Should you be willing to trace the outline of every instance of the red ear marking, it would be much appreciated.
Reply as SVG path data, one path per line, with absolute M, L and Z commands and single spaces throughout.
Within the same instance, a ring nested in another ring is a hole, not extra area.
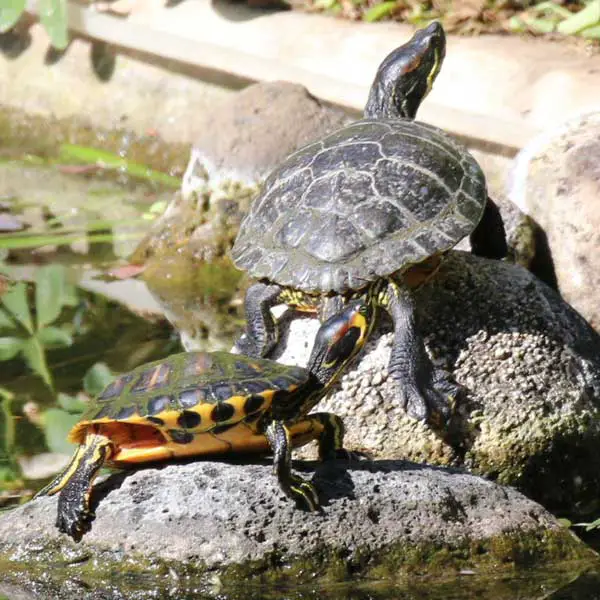
M 415 70 L 420 66 L 421 62 L 421 56 L 417 56 L 412 62 L 405 66 L 404 70 L 403 68 L 403 73 L 409 73 Z
M 336 343 L 345 336 L 348 331 L 349 330 L 351 325 L 347 323 L 340 328 L 332 340 L 332 345 Z

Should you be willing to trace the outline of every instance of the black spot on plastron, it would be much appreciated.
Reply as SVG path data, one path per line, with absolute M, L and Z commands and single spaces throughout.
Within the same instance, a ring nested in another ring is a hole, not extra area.
M 232 405 L 225 402 L 218 402 L 215 406 L 212 411 L 211 416 L 212 420 L 216 423 L 227 421 L 233 417 L 235 413 L 235 409 Z
M 258 411 L 252 414 L 251 414 L 244 418 L 244 422 L 247 423 L 252 423 L 258 420 L 263 414 L 263 412 Z
M 175 443 L 182 444 L 187 444 L 192 442 L 194 438 L 194 434 L 190 432 L 176 429 L 168 429 L 168 434 Z
M 111 417 L 112 410 L 112 406 L 110 405 L 106 405 L 90 420 L 99 420 L 99 419 Z
M 184 410 L 179 416 L 177 420 L 177 424 L 184 429 L 192 429 L 200 425 L 201 421 L 201 417 L 198 413 L 191 411 L 186 411 Z
M 230 384 L 222 383 L 211 385 L 211 393 L 218 402 L 227 400 L 231 398 L 234 393 L 233 388 Z
M 109 384 L 97 398 L 100 401 L 104 401 L 109 400 L 118 396 L 121 394 L 125 386 L 132 380 L 133 376 L 132 374 L 127 374 L 119 377 Z
M 169 406 L 170 402 L 170 396 L 157 396 L 148 401 L 147 406 L 147 415 L 153 415 L 162 412 Z
M 191 408 L 198 405 L 206 400 L 206 396 L 203 390 L 199 388 L 194 388 L 182 391 L 178 396 L 178 400 L 179 404 L 182 408 Z
M 252 395 L 247 398 L 244 404 L 244 411 L 246 415 L 252 414 L 261 409 L 265 402 L 265 397 L 258 395 Z
M 136 409 L 137 410 L 135 406 L 126 406 L 117 412 L 114 418 L 117 420 L 123 420 L 127 419 L 136 413 Z
M 217 426 L 211 430 L 211 433 L 218 435 L 230 429 L 239 425 L 239 423 L 231 423 L 229 424 L 228 424 Z
M 158 426 L 164 426 L 165 422 L 160 418 L 152 416 L 148 416 L 147 418 L 146 416 L 146 420 Z

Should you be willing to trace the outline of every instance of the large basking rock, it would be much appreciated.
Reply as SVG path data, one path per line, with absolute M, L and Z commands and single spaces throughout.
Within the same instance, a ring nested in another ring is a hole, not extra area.
M 182 184 L 181 193 L 177 194 L 164 213 L 141 242 L 133 256 L 134 262 L 143 262 L 154 256 L 162 257 L 178 252 L 209 260 L 226 252 L 233 241 L 261 181 L 276 165 L 297 148 L 332 131 L 349 121 L 349 117 L 341 110 L 324 104 L 315 98 L 301 85 L 281 81 L 257 83 L 244 89 L 203 117 L 202 134 L 195 142 Z
M 592 325 L 596 330 L 600 332 L 600 238 L 598 233 L 600 229 L 600 112 L 596 111 L 571 120 L 554 129 L 550 129 L 523 149 L 515 159 L 508 192 L 510 199 L 542 229 L 547 240 L 558 288 L 565 299 L 573 305 Z
M 294 584 L 342 581 L 352 576 L 400 582 L 408 574 L 456 573 L 462 568 L 479 575 L 517 566 L 546 566 L 564 559 L 590 559 L 594 554 L 540 506 L 513 490 L 464 473 L 397 461 L 372 461 L 337 462 L 301 470 L 306 478 L 311 476 L 325 505 L 320 513 L 299 512 L 280 492 L 268 463 L 237 464 L 201 461 L 140 470 L 126 476 L 116 475 L 96 486 L 93 496 L 97 516 L 90 531 L 78 545 L 55 530 L 56 497 L 39 498 L 0 517 L 0 573 L 9 571 L 14 581 L 25 568 L 28 583 L 42 581 L 46 590 L 67 580 L 63 593 L 87 582 L 87 590 L 102 589 L 102 581 L 110 580 L 112 589 L 133 573 L 150 575 L 155 592 L 191 577 L 198 591 L 226 594 L 240 585 L 247 599 L 252 584 L 281 582 Z
M 399 404 L 386 371 L 391 347 L 390 325 L 387 321 L 374 333 L 361 359 L 342 379 L 337 391 L 319 404 L 318 409 L 332 411 L 345 419 L 347 447 L 364 450 L 380 458 L 402 458 L 444 465 L 457 465 L 505 484 L 514 485 L 549 508 L 573 511 L 584 506 L 589 509 L 600 496 L 600 338 L 583 319 L 557 294 L 522 267 L 455 251 L 443 262 L 440 271 L 416 295 L 419 317 L 429 353 L 435 362 L 448 369 L 468 392 L 460 401 L 448 435 L 444 440 L 424 425 L 407 417 Z M 317 326 L 315 319 L 295 319 L 281 344 L 279 360 L 286 363 L 305 364 Z

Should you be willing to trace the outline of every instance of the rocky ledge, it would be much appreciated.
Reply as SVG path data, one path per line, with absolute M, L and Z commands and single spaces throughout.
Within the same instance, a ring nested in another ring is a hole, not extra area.
M 600 336 L 559 295 L 525 269 L 512 264 L 479 258 L 465 252 L 451 251 L 436 275 L 415 294 L 418 315 L 428 352 L 436 364 L 448 370 L 467 392 L 459 401 L 449 430 L 444 436 L 405 415 L 387 371 L 392 342 L 389 319 L 383 319 L 358 361 L 342 378 L 339 388 L 318 404 L 318 411 L 330 411 L 343 418 L 346 428 L 347 448 L 367 451 L 373 458 L 402 459 L 464 468 L 504 484 L 513 485 L 550 510 L 576 513 L 582 508 L 580 516 L 584 520 L 597 513 L 600 481 Z M 305 364 L 318 324 L 315 319 L 293 319 L 282 339 L 280 362 Z
M 596 555 L 538 505 L 514 490 L 459 471 L 399 461 L 353 461 L 321 464 L 298 463 L 294 466 L 306 477 L 312 477 L 323 502 L 323 510 L 314 514 L 299 511 L 280 491 L 268 462 L 240 463 L 199 461 L 115 474 L 95 486 L 92 499 L 97 515 L 91 530 L 78 545 L 55 530 L 56 497 L 36 499 L 0 517 L 0 566 L 9 564 L 12 579 L 26 571 L 26 580 L 62 589 L 61 597 L 70 598 L 65 590 L 97 589 L 109 580 L 115 586 L 115 566 L 121 578 L 140 573 L 150 574 L 163 585 L 195 576 L 207 595 L 250 584 L 329 583 L 358 577 L 396 582 L 408 576 L 457 574 L 460 570 L 483 574 L 526 565 L 528 569 L 565 561 L 594 559 Z

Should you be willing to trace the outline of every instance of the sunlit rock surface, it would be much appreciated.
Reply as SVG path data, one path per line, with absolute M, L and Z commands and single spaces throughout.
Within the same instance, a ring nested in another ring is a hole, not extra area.
M 512 489 L 463 473 L 400 461 L 358 461 L 323 464 L 295 463 L 296 470 L 316 484 L 324 509 L 314 513 L 301 512 L 281 493 L 268 462 L 199 462 L 139 470 L 126 476 L 116 475 L 96 486 L 92 499 L 97 515 L 91 530 L 78 545 L 55 529 L 57 497 L 39 498 L 0 517 L 0 566 L 16 580 L 21 569 L 26 569 L 27 583 L 42 581 L 41 591 L 66 579 L 71 586 L 61 586 L 65 593 L 86 583 L 87 593 L 103 588 L 98 582 L 108 579 L 113 590 L 127 573 L 147 573 L 149 578 L 175 586 L 189 576 L 197 577 L 201 590 L 217 595 L 232 587 L 254 583 L 287 582 L 295 586 L 338 581 L 356 577 L 400 582 L 408 574 L 455 574 L 461 569 L 480 574 L 510 570 L 516 566 L 539 567 L 569 559 L 590 559 L 594 554 L 540 506 Z
M 318 410 L 332 411 L 345 419 L 347 447 L 364 450 L 380 458 L 402 458 L 436 464 L 461 466 L 502 483 L 514 485 L 549 508 L 574 511 L 595 506 L 600 490 L 600 338 L 582 318 L 554 292 L 523 268 L 503 262 L 487 260 L 457 251 L 450 254 L 435 277 L 415 294 L 421 326 L 429 352 L 435 362 L 449 370 L 467 390 L 454 418 L 447 439 L 437 436 L 428 427 L 407 417 L 398 402 L 387 369 L 391 346 L 390 322 L 386 320 L 373 334 L 364 354 L 342 379 L 337 392 L 318 404 Z M 289 343 L 284 335 L 278 360 L 288 363 L 305 364 L 318 324 L 313 318 L 292 320 Z
M 546 235 L 559 291 L 583 316 L 600 332 L 600 236 L 600 111 L 585 114 L 549 130 L 526 146 L 515 159 L 508 192 L 510 199 L 539 224 Z

